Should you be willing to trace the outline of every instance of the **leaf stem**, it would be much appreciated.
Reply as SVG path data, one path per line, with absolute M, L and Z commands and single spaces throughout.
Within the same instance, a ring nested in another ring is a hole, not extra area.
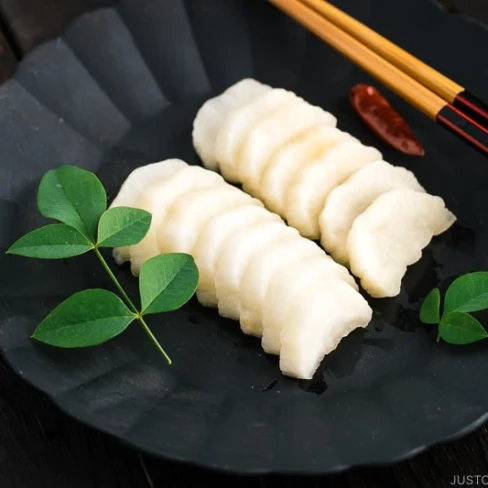
M 139 315 L 139 311 L 138 310 L 130 298 L 126 293 L 119 282 L 101 253 L 97 247 L 93 247 L 94 251 L 102 265 L 105 270 L 118 290 L 121 294 L 124 299 L 133 312 Z
M 141 325 L 150 339 L 162 355 L 164 356 L 170 366 L 172 363 L 172 361 L 168 355 L 162 347 L 146 323 L 144 319 L 141 315 L 138 315 L 138 319 Z
M 172 363 L 171 359 L 162 347 L 146 323 L 141 314 L 130 298 L 124 290 L 101 253 L 97 247 L 92 248 L 103 267 L 122 296 L 128 305 L 137 316 L 137 319 L 150 339 L 169 364 L 171 365 Z

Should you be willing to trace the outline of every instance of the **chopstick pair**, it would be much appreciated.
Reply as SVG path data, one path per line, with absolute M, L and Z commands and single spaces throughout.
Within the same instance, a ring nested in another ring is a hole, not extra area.
M 268 0 L 274 5 L 352 61 L 424 114 L 472 145 L 488 156 L 488 108 L 485 103 L 475 97 L 461 86 L 424 63 L 352 17 L 323 0 Z

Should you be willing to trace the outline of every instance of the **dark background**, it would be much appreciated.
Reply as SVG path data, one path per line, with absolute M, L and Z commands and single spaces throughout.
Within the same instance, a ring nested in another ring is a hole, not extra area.
M 178 487 L 203 485 L 222 486 L 290 487 L 307 486 L 360 488 L 365 487 L 386 488 L 449 487 L 455 476 L 488 474 L 488 431 L 486 427 L 458 441 L 433 448 L 411 460 L 387 467 L 354 470 L 345 474 L 319 478 L 247 477 L 235 477 L 153 459 L 129 449 L 110 438 L 89 429 L 62 414 L 42 395 L 23 383 L 0 359 L 0 488 L 141 488 Z M 116 3 L 116 0 L 0 0 L 0 83 L 6 80 L 15 69 L 15 65 L 24 55 L 42 41 L 58 36 L 70 20 L 87 10 Z M 488 24 L 488 0 L 440 0 L 452 13 L 469 15 Z M 485 52 L 487 46 L 479 46 L 480 52 Z

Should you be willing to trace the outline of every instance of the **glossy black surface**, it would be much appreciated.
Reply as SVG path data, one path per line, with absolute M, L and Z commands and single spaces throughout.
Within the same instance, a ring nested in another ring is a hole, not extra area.
M 385 145 L 367 130 L 348 104 L 348 91 L 356 82 L 374 83 L 368 76 L 265 2 L 228 1 L 124 0 L 118 13 L 106 9 L 82 17 L 63 39 L 44 46 L 57 60 L 43 74 L 33 67 L 43 52 L 38 50 L 26 60 L 14 80 L 0 88 L 0 231 L 0 243 L 3 250 L 22 234 L 43 222 L 36 211 L 35 194 L 40 175 L 64 161 L 98 171 L 112 199 L 128 172 L 142 164 L 176 156 L 198 165 L 190 140 L 192 118 L 203 101 L 246 75 L 288 89 L 338 115 L 340 127 L 383 151 L 386 160 L 412 169 L 429 192 L 441 195 L 460 221 L 448 232 L 431 243 L 420 262 L 409 269 L 399 298 L 371 301 L 375 317 L 367 329 L 353 333 L 324 362 L 313 381 L 301 382 L 280 376 L 276 358 L 263 354 L 258 340 L 243 335 L 237 325 L 192 301 L 181 310 L 152 318 L 149 323 L 174 360 L 174 366 L 168 368 L 141 331 L 134 325 L 122 336 L 99 348 L 67 352 L 33 343 L 28 337 L 42 317 L 71 293 L 90 286 L 112 286 L 91 255 L 62 262 L 45 262 L 4 255 L 0 258 L 0 348 L 5 358 L 22 377 L 47 393 L 67 413 L 130 444 L 157 455 L 231 471 L 325 473 L 357 465 L 387 463 L 415 454 L 425 447 L 465 433 L 486 418 L 488 399 L 483 372 L 488 364 L 486 344 L 458 347 L 435 343 L 435 329 L 417 321 L 421 300 L 434 285 L 444 289 L 458 274 L 487 268 L 488 234 L 486 212 L 488 205 L 487 159 L 380 87 L 382 91 L 409 122 L 427 151 L 424 158 L 408 158 Z M 488 83 L 488 68 L 465 55 L 469 47 L 486 45 L 488 34 L 478 25 L 448 16 L 427 0 L 405 2 L 340 0 L 335 3 L 482 97 Z M 131 85 L 107 73 L 130 71 L 129 59 L 76 53 L 76 49 L 93 49 L 93 44 L 79 42 L 101 18 L 110 19 L 112 42 L 130 43 L 131 57 L 150 87 L 147 93 L 137 85 L 124 105 L 120 90 L 130 90 Z M 125 267 L 116 271 L 129 292 L 136 294 L 137 284 Z M 77 43 L 71 54 L 64 44 Z

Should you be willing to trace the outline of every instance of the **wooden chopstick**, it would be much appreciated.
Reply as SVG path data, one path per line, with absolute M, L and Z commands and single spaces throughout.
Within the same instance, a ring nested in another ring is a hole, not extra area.
M 481 100 L 470 93 L 462 86 L 425 63 L 389 40 L 336 7 L 324 0 L 300 0 L 319 13 L 323 17 L 351 35 L 407 74 L 462 111 L 466 112 L 468 116 L 479 119 L 481 125 L 488 127 L 488 106 Z
M 385 59 L 355 38 L 322 16 L 300 0 L 268 0 L 274 5 L 352 61 L 420 111 L 488 155 L 488 130 L 425 86 Z
M 403 72 L 376 53 L 326 19 L 316 12 L 297 0 L 270 0 L 270 2 L 281 9 L 319 37 L 351 60 L 367 72 L 376 78 L 393 91 L 401 91 L 401 95 L 406 101 L 431 118 L 435 119 L 440 110 L 446 105 L 446 101 Z

